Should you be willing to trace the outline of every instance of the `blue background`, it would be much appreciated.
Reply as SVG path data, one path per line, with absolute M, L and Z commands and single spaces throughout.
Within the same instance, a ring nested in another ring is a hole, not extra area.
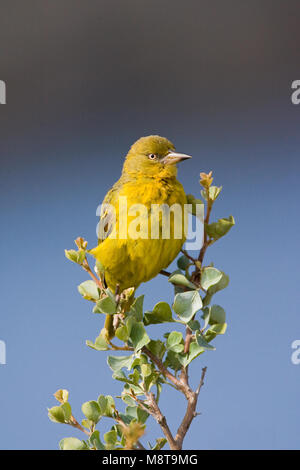
M 48 421 L 47 408 L 56 404 L 52 394 L 59 388 L 68 388 L 75 416 L 81 420 L 80 404 L 101 394 L 119 395 L 122 383 L 112 381 L 105 354 L 85 347 L 85 340 L 95 338 L 102 326 L 103 317 L 91 314 L 91 304 L 80 298 L 76 286 L 87 278 L 79 268 L 65 259 L 64 248 L 73 248 L 73 240 L 81 234 L 94 246 L 96 239 L 96 208 L 120 174 L 123 159 L 130 145 L 140 136 L 157 133 L 172 139 L 178 150 L 193 155 L 193 160 L 180 165 L 179 177 L 188 193 L 199 194 L 199 172 L 213 170 L 216 184 L 224 187 L 214 210 L 214 218 L 233 214 L 237 223 L 229 235 L 209 250 L 206 260 L 227 272 L 231 280 L 228 289 L 216 295 L 215 301 L 226 309 L 229 327 L 226 334 L 215 341 L 217 351 L 204 353 L 191 367 L 191 381 L 194 386 L 198 383 L 202 366 L 208 365 L 207 377 L 199 399 L 200 416 L 195 419 L 185 442 L 185 448 L 204 449 L 282 449 L 299 448 L 299 408 L 300 367 L 291 363 L 291 341 L 300 338 L 299 303 L 299 138 L 300 107 L 291 104 L 291 82 L 299 78 L 299 1 L 267 1 L 119 1 L 1 1 L 0 38 L 1 47 L 0 78 L 7 83 L 7 104 L 0 107 L 1 208 L 0 339 L 7 343 L 7 365 L 0 365 L 0 445 L 2 449 L 55 449 L 63 436 L 81 437 L 80 432 Z M 178 426 L 185 404 L 183 398 L 170 388 L 166 388 L 160 403 L 172 430 Z M 160 299 L 172 301 L 172 289 L 165 278 L 159 276 L 138 290 L 145 294 L 145 307 L 150 308 Z M 162 435 L 153 421 L 147 432 L 146 441 Z M 165 327 L 149 327 L 155 338 L 167 331 Z M 106 431 L 110 423 L 102 422 L 100 432 Z

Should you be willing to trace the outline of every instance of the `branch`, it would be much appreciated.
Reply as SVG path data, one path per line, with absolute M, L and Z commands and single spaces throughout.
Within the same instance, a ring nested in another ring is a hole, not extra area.
M 176 442 L 176 441 L 173 436 L 167 423 L 167 421 L 165 417 L 162 413 L 155 399 L 155 397 L 153 393 L 149 393 L 145 392 L 147 399 L 147 404 L 149 405 L 149 409 L 148 411 L 155 419 L 160 426 L 169 444 L 171 450 L 180 450 L 180 448 Z
M 148 393 L 144 391 L 145 395 L 147 398 L 147 402 L 139 399 L 133 394 L 130 395 L 136 402 L 138 406 L 152 416 L 157 422 L 160 426 L 172 450 L 179 450 L 176 445 L 176 443 L 170 430 L 165 417 L 162 413 L 156 401 L 153 393 Z M 147 406 L 144 405 L 147 404 Z
M 211 241 L 207 239 L 207 234 L 205 228 L 205 224 L 208 224 L 212 207 L 213 205 L 213 201 L 209 199 L 209 193 L 207 189 L 207 206 L 206 215 L 204 221 L 204 238 L 203 245 L 200 251 L 198 258 L 198 262 L 202 265 L 207 248 L 210 245 Z M 186 355 L 189 351 L 191 341 L 192 337 L 192 331 L 188 326 L 186 329 L 186 334 L 184 348 L 184 352 Z M 191 281 L 195 283 L 200 285 L 200 270 L 199 266 L 197 266 L 191 277 Z
M 171 273 L 165 270 L 162 270 L 158 273 L 160 274 L 168 277 L 172 274 Z
M 184 417 L 178 429 L 175 439 L 176 444 L 177 448 L 181 449 L 185 436 L 188 431 L 191 424 L 193 420 L 197 415 L 196 408 L 199 394 L 204 382 L 205 375 L 208 367 L 203 367 L 200 382 L 195 392 L 192 393 L 188 401 L 186 412 Z
M 188 399 L 192 391 L 188 385 L 182 381 L 176 378 L 163 364 L 159 358 L 152 353 L 149 349 L 144 346 L 142 350 L 151 360 L 157 367 L 160 371 L 168 380 L 174 384 L 176 388 L 182 392 L 185 396 Z
M 114 344 L 110 341 L 108 343 L 112 348 L 112 350 L 121 351 L 134 351 L 134 348 L 128 346 L 120 347 Z
M 191 262 L 192 260 L 192 262 L 194 265 L 197 260 L 198 259 L 193 258 L 185 249 L 181 249 L 181 251 Z
M 198 259 L 198 261 L 202 264 L 206 250 L 209 245 L 210 242 L 209 241 L 207 238 L 207 234 L 205 228 L 205 224 L 208 224 L 209 222 L 210 215 L 213 204 L 213 201 L 209 199 L 209 193 L 207 192 L 208 199 L 207 202 L 207 208 L 206 215 L 204 221 L 204 242 L 199 254 Z
M 69 424 L 74 427 L 83 432 L 90 437 L 91 433 L 85 429 L 85 428 L 80 425 L 73 415 L 70 417 L 70 421 Z
M 204 384 L 204 379 L 206 374 L 207 368 L 208 367 L 204 367 L 202 370 L 201 378 L 198 386 L 195 393 L 196 393 L 198 397 L 199 394 L 201 389 Z
M 81 266 L 82 266 L 85 271 L 89 273 L 89 274 L 101 290 L 104 290 L 104 287 L 100 279 L 96 277 L 92 270 L 91 269 L 86 258 L 85 258 Z

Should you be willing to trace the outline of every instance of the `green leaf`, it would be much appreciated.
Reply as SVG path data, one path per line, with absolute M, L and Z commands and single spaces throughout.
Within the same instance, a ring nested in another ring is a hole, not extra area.
M 110 395 L 104 396 L 105 395 L 100 395 L 97 401 L 100 409 L 101 415 L 111 417 L 113 414 L 115 408 L 115 404 L 114 400 Z
M 189 281 L 183 273 L 177 272 L 176 271 L 170 275 L 168 279 L 168 281 L 175 285 L 177 285 L 187 287 L 194 290 L 196 287 L 193 283 Z
M 199 321 L 195 320 L 190 320 L 187 325 L 188 325 L 191 330 L 193 331 L 198 330 L 200 329 L 200 325 Z
M 150 364 L 142 364 L 141 367 L 141 373 L 143 377 L 147 377 L 152 374 L 152 369 Z
M 131 369 L 132 363 L 134 359 L 132 354 L 131 356 L 108 356 L 107 361 L 108 365 L 115 373 L 123 368 L 127 368 L 129 370 Z
M 217 269 L 213 267 L 206 267 L 202 269 L 201 278 L 201 285 L 204 290 L 208 290 L 211 286 L 218 283 L 222 277 L 222 272 Z
M 209 189 L 209 198 L 214 201 L 216 200 L 220 193 L 222 189 L 222 185 L 221 187 L 214 186 L 210 186 Z
M 209 320 L 209 324 L 211 325 L 216 324 L 225 324 L 226 319 L 226 315 L 225 311 L 221 306 L 217 305 L 212 305 L 211 308 Z
M 124 392 L 123 392 L 121 397 L 124 402 L 131 407 L 132 407 L 136 406 L 136 402 L 135 401 L 128 393 Z
M 124 341 L 124 342 L 128 340 L 129 336 L 128 330 L 126 325 L 121 325 L 120 328 L 119 326 L 115 332 L 116 337 L 122 341 Z
M 107 407 L 108 403 L 108 402 L 107 398 L 103 395 L 100 395 L 97 401 L 100 408 L 101 415 L 104 415 L 106 412 Z
M 101 299 L 96 302 L 96 305 L 93 310 L 94 313 L 100 313 L 107 314 L 111 315 L 116 313 L 117 307 L 115 300 L 114 300 L 109 296 L 108 296 Z
M 95 401 L 93 400 L 83 403 L 83 404 L 81 408 L 83 413 L 86 417 L 87 419 L 92 421 L 96 424 L 98 422 L 101 416 L 101 412 L 99 404 Z
M 92 341 L 88 340 L 86 342 L 87 346 L 91 347 L 93 349 L 100 351 L 108 350 L 109 348 L 109 346 L 104 337 L 101 333 L 100 334 L 96 339 L 94 343 Z
M 178 268 L 183 270 L 184 271 L 188 268 L 191 263 L 191 262 L 187 256 L 185 255 L 181 255 L 177 260 L 177 264 Z
M 171 309 L 168 303 L 164 302 L 158 302 L 154 307 L 152 312 L 145 312 L 144 320 L 144 324 L 147 326 L 151 324 L 157 324 L 167 322 L 173 322 L 172 313 Z
M 205 330 L 209 323 L 210 316 L 211 312 L 211 307 L 206 307 L 204 308 L 203 309 L 203 313 L 202 317 L 204 321 L 203 330 Z
M 130 308 L 129 315 L 133 316 L 134 317 L 136 321 L 141 322 L 143 319 L 143 307 L 144 295 L 142 295 L 135 299 L 135 300 L 133 303 Z
M 95 270 L 99 276 L 100 273 L 104 273 L 105 270 L 103 264 L 98 260 L 96 260 L 95 266 Z
M 126 383 L 130 383 L 131 381 L 126 375 L 123 370 L 116 371 L 118 372 L 113 373 L 112 377 L 113 379 L 121 381 Z
M 168 351 L 166 359 L 164 363 L 165 366 L 167 367 L 171 367 L 174 371 L 178 371 L 181 368 L 182 364 L 179 360 L 179 354 L 174 352 L 175 351 Z
M 93 301 L 97 301 L 100 297 L 100 293 L 98 288 L 96 284 L 93 280 L 87 280 L 82 283 L 78 286 L 78 290 L 79 292 L 83 297 L 85 299 Z
M 72 413 L 71 405 L 67 402 L 66 402 L 62 404 L 61 407 L 64 413 L 65 418 L 65 422 L 68 422 L 70 420 Z
M 80 441 L 79 439 L 72 437 L 68 437 L 70 438 L 65 438 L 60 441 L 59 446 L 61 450 L 88 450 L 88 446 L 87 445 L 84 441 Z
M 93 425 L 94 427 L 94 423 L 91 421 L 87 419 L 83 419 L 81 423 L 82 425 L 83 426 L 88 429 L 90 430 Z
M 140 373 L 138 369 L 136 368 L 135 367 L 132 374 L 129 374 L 129 378 L 130 378 L 132 384 L 137 385 L 139 385 L 138 384 L 140 380 Z M 140 365 L 141 366 L 145 364 L 147 364 L 147 362 L 141 362 Z M 134 367 L 132 364 L 132 368 Z
M 193 207 L 188 207 L 188 210 L 192 215 L 197 216 L 198 214 L 197 209 L 197 205 L 201 204 L 202 205 L 204 204 L 203 200 L 195 198 L 193 195 L 189 194 L 187 196 L 187 204 L 189 204 Z
M 145 423 L 145 422 L 149 416 L 149 412 L 148 414 L 145 410 L 139 408 L 138 406 L 137 409 L 137 421 L 141 423 Z
M 166 346 L 168 350 L 171 350 L 175 352 L 182 352 L 184 348 L 183 344 L 179 344 L 183 341 L 183 338 L 182 333 L 176 331 L 172 331 L 174 332 L 171 332 L 167 339 L 167 341 Z
M 124 389 L 126 391 L 128 391 L 128 393 L 132 393 L 132 391 L 133 391 L 135 395 L 142 395 L 144 394 L 144 390 L 138 385 L 130 384 L 126 383 L 128 384 L 125 384 Z
M 60 389 L 55 392 L 54 397 L 61 403 L 69 402 L 68 401 L 69 394 L 68 390 L 64 389 Z
M 166 350 L 165 346 L 163 342 L 159 340 L 152 340 L 148 343 L 147 347 L 152 353 L 160 359 L 162 359 Z
M 154 450 L 156 451 L 160 450 L 164 447 L 167 442 L 167 439 L 163 438 L 158 438 L 157 437 L 156 442 L 155 446 L 150 450 Z
M 191 342 L 189 350 L 188 359 L 188 364 L 205 351 L 206 350 L 202 347 L 196 342 Z
M 225 274 L 225 273 L 221 271 L 222 275 L 221 279 L 215 284 L 208 289 L 208 293 L 211 295 L 212 295 L 221 290 L 227 287 L 229 283 L 229 276 Z
M 99 430 L 95 430 L 91 435 L 89 439 L 90 445 L 98 450 L 105 450 L 105 446 L 103 444 L 100 439 L 100 434 Z
M 150 390 L 152 386 L 157 385 L 158 377 L 158 376 L 157 372 L 153 372 L 146 377 L 144 377 L 144 385 L 146 390 L 148 391 Z
M 213 239 L 217 240 L 227 234 L 231 228 L 235 225 L 235 221 L 232 215 L 231 215 L 227 218 L 222 218 L 220 219 L 216 222 L 209 224 L 205 224 L 205 229 L 208 236 Z
M 81 265 L 84 260 L 86 256 L 86 251 L 82 249 L 79 249 L 78 252 L 77 263 Z
M 109 417 L 112 417 L 115 410 L 115 402 L 112 396 L 108 395 L 106 397 L 107 401 L 107 405 L 105 415 Z
M 127 406 L 125 412 L 128 419 L 130 422 L 133 419 L 137 420 L 137 407 L 136 405 L 134 406 Z
M 215 201 L 219 195 L 222 189 L 222 185 L 221 187 L 214 186 L 210 186 L 209 189 L 209 199 L 213 201 Z M 207 200 L 206 190 L 201 190 L 201 194 L 204 199 Z
M 227 323 L 224 323 L 220 324 L 215 324 L 211 326 L 210 330 L 216 332 L 218 335 L 223 334 L 226 332 L 227 328 Z
M 79 263 L 82 257 L 78 251 L 72 249 L 70 250 L 65 250 L 65 254 L 66 258 L 73 262 L 78 263 Z M 83 251 L 85 250 L 80 250 Z M 85 255 L 85 252 L 84 253 Z
M 55 406 L 49 409 L 48 410 L 48 416 L 51 421 L 58 423 L 66 423 L 69 419 L 71 415 L 71 408 L 70 404 L 66 402 L 66 403 L 63 404 L 59 406 Z
M 178 345 L 174 345 L 170 350 L 175 351 L 173 352 L 179 353 L 183 352 L 184 348 L 184 345 L 182 344 L 176 344 Z
M 126 407 L 126 417 L 127 417 L 129 421 L 135 420 L 141 423 L 145 423 L 149 415 L 146 411 L 141 409 L 135 405 L 136 406 L 130 406 Z
M 204 340 L 204 338 L 199 331 L 196 331 L 196 341 L 198 345 L 199 346 L 204 349 L 209 350 L 215 350 L 216 348 L 208 343 L 206 340 L 206 336 Z
M 177 294 L 176 294 L 173 306 L 174 310 L 181 320 L 187 323 L 192 319 L 196 312 L 202 308 L 202 301 L 198 291 L 189 291 Z
M 222 276 L 218 283 L 215 284 L 210 287 L 207 291 L 206 295 L 203 300 L 203 305 L 206 306 L 211 302 L 211 299 L 214 294 L 219 291 L 227 287 L 229 283 L 229 277 L 224 272 L 220 271 L 222 274 Z
M 106 444 L 106 448 L 111 449 L 114 447 L 117 441 L 117 432 L 116 430 L 112 430 L 104 434 L 104 439 L 107 445 Z
M 205 336 L 205 340 L 208 342 L 212 341 L 217 335 L 223 334 L 225 333 L 227 328 L 227 324 L 225 323 L 221 323 L 219 324 L 215 324 L 213 325 L 206 331 Z
M 144 325 L 142 322 L 137 322 L 133 321 L 132 326 L 131 324 L 130 339 L 131 341 L 136 352 L 137 351 L 138 351 L 144 346 L 150 342 L 150 339 L 146 332 Z

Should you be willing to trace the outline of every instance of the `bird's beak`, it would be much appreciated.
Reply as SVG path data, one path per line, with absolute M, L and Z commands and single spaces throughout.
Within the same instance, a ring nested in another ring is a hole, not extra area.
M 187 155 L 182 153 L 170 152 L 162 159 L 162 162 L 165 164 L 175 164 L 181 161 L 192 158 L 191 156 Z

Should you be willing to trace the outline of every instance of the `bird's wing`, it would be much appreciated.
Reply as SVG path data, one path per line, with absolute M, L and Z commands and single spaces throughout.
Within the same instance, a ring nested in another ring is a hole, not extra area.
M 120 187 L 119 180 L 108 192 L 105 197 L 103 201 L 101 206 L 100 219 L 97 230 L 98 234 L 98 244 L 102 243 L 112 232 L 116 224 L 114 206 L 114 202 L 116 201 Z

